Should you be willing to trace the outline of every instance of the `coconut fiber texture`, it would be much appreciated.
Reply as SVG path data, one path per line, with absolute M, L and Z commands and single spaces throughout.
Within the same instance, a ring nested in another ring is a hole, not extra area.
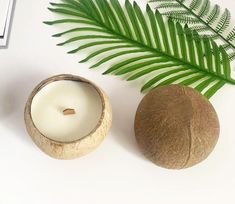
M 138 144 L 144 155 L 157 165 L 171 169 L 180 169 L 190 167 L 202 161 L 207 158 L 214 148 L 217 142 L 219 135 L 219 123 L 217 115 L 211 103 L 202 95 L 197 91 L 191 88 L 178 85 L 172 85 L 156 88 L 145 96 L 137 109 L 135 121 L 135 133 Z

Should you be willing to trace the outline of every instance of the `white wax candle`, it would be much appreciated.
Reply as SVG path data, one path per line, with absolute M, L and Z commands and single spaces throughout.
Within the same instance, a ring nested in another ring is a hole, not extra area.
M 74 141 L 83 137 L 89 134 L 97 125 L 101 117 L 102 111 L 102 104 L 101 99 L 96 89 L 87 83 L 75 81 L 62 80 L 60 81 L 56 81 L 49 84 L 44 87 L 37 93 L 33 99 L 31 109 L 32 120 L 39 131 L 45 136 L 56 141 L 67 142 Z M 62 112 L 67 109 L 74 109 L 75 113 L 76 114 L 66 115 Z

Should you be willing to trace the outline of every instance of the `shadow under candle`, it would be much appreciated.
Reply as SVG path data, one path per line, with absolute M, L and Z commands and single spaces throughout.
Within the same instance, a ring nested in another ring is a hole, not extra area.
M 27 133 L 25 126 L 24 119 L 24 110 L 26 102 L 31 92 L 36 85 L 41 81 L 47 77 L 47 76 L 40 74 L 34 74 L 36 73 L 30 74 L 29 73 L 22 76 L 19 76 L 14 78 L 10 80 L 10 83 L 4 84 L 4 86 L 0 88 L 0 99 L 1 103 L 0 110 L 0 123 L 6 128 L 15 133 L 15 135 L 20 137 L 25 143 L 31 143 L 31 140 Z

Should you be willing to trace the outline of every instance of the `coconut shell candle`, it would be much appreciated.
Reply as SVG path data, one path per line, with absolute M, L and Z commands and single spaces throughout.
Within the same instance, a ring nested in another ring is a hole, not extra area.
M 111 108 L 109 101 L 105 93 L 98 87 L 91 82 L 83 78 L 72 75 L 61 75 L 52 77 L 41 82 L 32 92 L 26 104 L 25 111 L 25 121 L 27 130 L 32 139 L 41 150 L 52 157 L 59 159 L 71 159 L 79 157 L 88 153 L 97 147 L 103 140 L 107 134 L 110 128 L 112 119 Z
M 140 148 L 146 157 L 156 164 L 163 167 L 171 169 L 180 169 L 190 167 L 204 160 L 211 153 L 217 142 L 219 135 L 219 123 L 217 115 L 213 107 L 206 98 L 194 89 L 178 85 L 169 85 L 171 86 L 160 87 L 155 89 L 146 95 L 141 102 L 136 112 L 135 125 L 135 135 Z

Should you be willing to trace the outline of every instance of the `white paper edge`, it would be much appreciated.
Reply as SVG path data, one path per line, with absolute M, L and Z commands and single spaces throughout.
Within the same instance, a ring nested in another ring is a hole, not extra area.
M 5 47 L 7 45 L 9 34 L 10 26 L 12 17 L 13 11 L 14 0 L 10 0 L 8 11 L 7 18 L 6 26 L 4 36 L 4 38 L 1 38 L 0 41 L 0 47 Z
M 0 0 L 0 6 L 4 6 L 0 8 L 1 13 L 0 14 L 0 36 L 3 37 L 6 25 L 8 13 L 9 9 L 10 3 L 11 0 Z

